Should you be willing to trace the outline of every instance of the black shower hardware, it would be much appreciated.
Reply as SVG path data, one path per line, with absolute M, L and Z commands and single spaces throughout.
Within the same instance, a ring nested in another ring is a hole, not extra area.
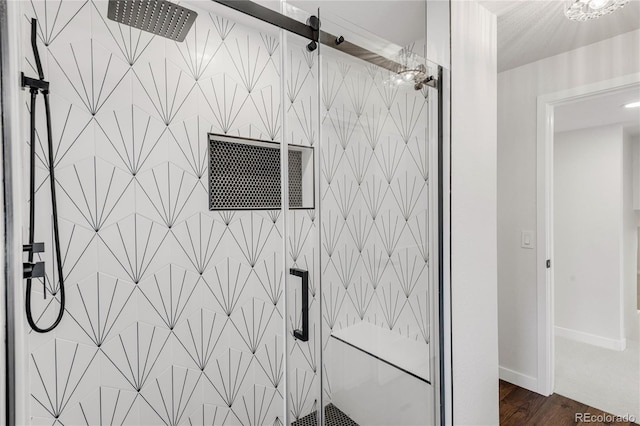
M 109 0 L 108 7 L 108 18 L 116 22 L 176 41 L 183 42 L 186 36 L 196 19 L 198 14 L 194 11 L 178 5 L 166 0 Z
M 320 20 L 317 16 L 313 15 L 306 20 L 307 25 L 311 28 L 312 32 L 312 39 L 307 45 L 307 49 L 310 53 L 317 49 L 317 41 L 319 40 Z
M 49 83 L 45 80 L 37 45 L 37 19 L 31 19 L 31 44 L 38 74 L 38 79 L 26 77 L 22 72 L 21 77 L 21 84 L 23 88 L 29 88 L 30 96 L 30 174 L 29 181 L 30 191 L 28 244 L 23 245 L 23 251 L 28 253 L 28 261 L 23 264 L 23 278 L 27 279 L 26 292 L 26 317 L 31 328 L 38 333 L 46 333 L 57 327 L 61 320 L 65 309 L 65 290 L 61 256 L 54 167 L 54 153 L 51 126 L 51 115 L 49 97 Z M 43 95 L 45 108 L 48 154 L 48 163 L 52 210 L 55 257 L 59 281 L 60 307 L 57 317 L 51 326 L 44 328 L 37 327 L 33 318 L 31 307 L 32 282 L 33 278 L 43 278 L 44 294 L 46 299 L 46 291 L 44 262 L 34 262 L 34 253 L 44 253 L 45 248 L 43 242 L 35 242 L 35 178 L 36 114 L 36 99 L 39 92 Z
M 293 334 L 295 338 L 304 342 L 308 341 L 309 337 L 309 320 L 308 303 L 309 296 L 308 275 L 308 271 L 295 268 L 290 268 L 290 274 L 296 276 L 301 277 L 302 309 L 302 330 L 294 330 Z
M 268 23 L 309 40 L 307 47 L 312 52 L 320 44 L 331 47 L 344 53 L 396 73 L 403 68 L 399 63 L 369 50 L 347 40 L 342 36 L 336 36 L 321 29 L 320 20 L 317 16 L 310 17 L 306 24 L 249 0 L 212 0 L 215 2 L 252 17 Z M 438 87 L 438 81 L 436 76 L 430 76 L 419 81 L 423 86 Z M 417 91 L 423 87 L 415 87 Z

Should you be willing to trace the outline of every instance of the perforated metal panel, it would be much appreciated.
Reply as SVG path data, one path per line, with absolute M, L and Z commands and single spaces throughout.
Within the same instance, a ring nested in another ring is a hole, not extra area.
M 280 154 L 279 145 L 266 146 L 240 140 L 236 142 L 225 141 L 212 137 L 209 142 L 210 161 L 209 166 L 209 206 L 211 210 L 264 209 L 281 209 L 281 193 Z M 291 208 L 303 208 L 302 161 L 302 155 L 301 151 L 289 150 L 289 204 Z
M 108 18 L 115 21 L 129 26 L 174 40 L 182 42 L 196 19 L 197 13 L 191 10 L 165 0 L 109 0 L 108 11 Z
M 288 156 L 289 186 L 289 206 L 293 208 L 303 207 L 303 195 L 302 172 L 302 153 L 298 151 L 289 150 Z

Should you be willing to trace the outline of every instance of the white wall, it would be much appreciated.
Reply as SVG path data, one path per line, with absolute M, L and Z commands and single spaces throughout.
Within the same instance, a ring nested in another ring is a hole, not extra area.
M 623 166 L 623 131 L 621 126 L 607 126 L 556 133 L 554 141 L 554 290 L 555 325 L 557 334 L 606 346 L 623 340 L 621 295 L 623 290 Z
M 640 250 L 637 250 L 637 255 L 636 264 L 639 269 L 640 269 Z M 637 235 L 638 241 L 640 241 L 640 227 L 638 227 L 637 230 L 638 234 Z M 637 213 L 636 215 L 636 221 L 637 219 Z M 640 271 L 637 272 L 639 272 L 638 275 L 640 275 Z M 640 307 L 639 308 L 640 310 Z
M 452 5 L 452 126 L 451 159 L 452 176 L 451 185 L 451 227 L 453 367 L 453 390 L 454 424 L 498 424 L 497 286 L 496 227 L 496 80 L 497 73 L 496 50 L 496 17 L 475 2 L 455 1 Z
M 622 226 L 623 244 L 623 282 L 622 299 L 624 339 L 636 341 L 640 340 L 639 320 L 640 318 L 637 312 L 637 289 L 638 249 L 637 218 L 634 209 L 634 185 L 635 172 L 633 155 L 639 140 L 625 132 L 623 136 L 623 218 Z
M 640 71 L 640 62 L 637 54 L 640 50 L 640 31 L 634 31 L 591 45 L 500 73 L 498 77 L 498 282 L 500 365 L 503 372 L 509 371 L 512 380 L 537 390 L 538 348 L 536 274 L 536 250 L 520 249 L 520 230 L 536 230 L 536 101 L 538 96 L 634 73 Z
M 640 210 L 640 136 L 636 136 L 632 137 L 628 135 L 626 136 L 635 143 L 632 144 L 632 154 L 633 158 L 632 162 L 633 166 L 633 208 L 636 210 Z M 637 223 L 640 228 L 640 215 L 637 215 Z

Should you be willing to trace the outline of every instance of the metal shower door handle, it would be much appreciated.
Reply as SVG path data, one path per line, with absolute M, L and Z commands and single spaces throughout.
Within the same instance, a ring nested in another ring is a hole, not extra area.
M 308 284 L 308 271 L 294 268 L 290 268 L 290 274 L 296 276 L 301 277 L 302 291 L 302 330 L 294 330 L 293 334 L 296 339 L 307 342 L 309 338 L 309 323 L 308 300 L 309 289 Z

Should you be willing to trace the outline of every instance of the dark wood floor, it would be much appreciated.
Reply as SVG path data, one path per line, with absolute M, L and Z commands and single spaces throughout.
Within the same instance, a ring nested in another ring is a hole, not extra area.
M 579 425 L 596 425 L 637 426 L 636 423 L 623 422 L 615 423 L 588 423 L 575 420 L 575 413 L 589 413 L 594 416 L 607 414 L 599 410 L 556 394 L 546 397 L 540 395 L 506 382 L 500 381 L 499 391 L 500 405 L 500 426 L 509 426 L 541 425 L 550 426 Z

